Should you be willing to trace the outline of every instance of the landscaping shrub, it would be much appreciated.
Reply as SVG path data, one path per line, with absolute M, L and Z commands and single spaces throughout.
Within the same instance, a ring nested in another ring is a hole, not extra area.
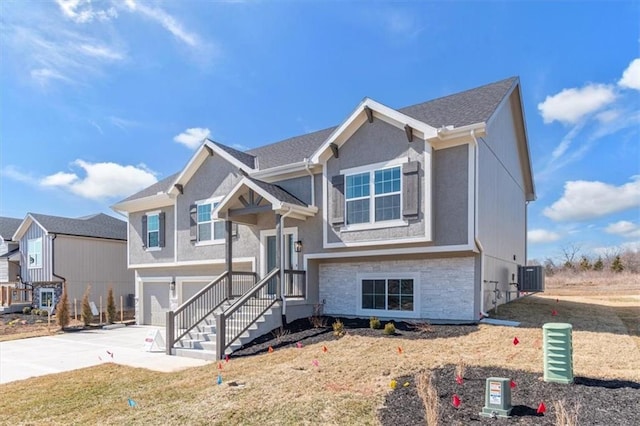
M 38 311 L 40 316 L 45 316 L 45 317 L 49 315 L 49 311 L 46 309 L 42 309 Z
M 396 331 L 395 326 L 393 322 L 388 322 L 390 323 L 385 324 L 383 332 L 387 335 L 394 335 Z
M 31 314 L 32 308 L 28 306 L 25 306 L 22 311 L 22 312 L 24 315 L 28 315 Z
M 57 305 L 56 310 L 56 319 L 57 323 L 63 330 L 69 325 L 70 321 L 70 317 L 68 299 L 66 284 L 64 284 L 62 294 L 60 300 Z
M 107 303 L 107 321 L 109 324 L 113 324 L 115 322 L 116 318 L 116 306 L 114 298 L 113 290 L 114 289 L 110 286 L 108 290 Z
M 342 321 L 340 319 L 336 319 L 332 326 L 333 328 L 333 332 L 334 336 L 338 337 L 342 337 L 345 333 L 344 329 L 344 325 Z
M 39 309 L 35 308 L 33 308 L 30 312 L 31 316 L 32 315 L 38 316 L 39 314 Z
M 381 321 L 376 317 L 370 317 L 369 324 L 370 328 L 373 329 L 380 329 L 381 327 Z
M 425 371 L 418 375 L 416 384 L 417 392 L 424 405 L 426 425 L 431 426 L 437 426 L 439 422 L 440 412 L 440 404 L 437 390 L 434 385 L 431 371 Z
M 89 300 L 90 286 L 88 286 L 83 296 L 81 314 L 82 320 L 85 326 L 89 326 L 89 325 L 93 319 L 93 315 L 90 304 Z

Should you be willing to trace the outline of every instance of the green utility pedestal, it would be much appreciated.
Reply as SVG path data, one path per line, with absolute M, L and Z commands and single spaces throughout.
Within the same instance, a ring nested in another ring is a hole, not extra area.
M 568 384 L 573 382 L 572 353 L 572 325 L 567 323 L 548 323 L 543 325 L 544 375 L 544 381 Z
M 511 379 L 507 378 L 497 378 L 494 377 L 486 379 L 485 404 L 480 415 L 487 417 L 509 417 L 512 409 L 511 400 L 511 390 L 510 385 Z

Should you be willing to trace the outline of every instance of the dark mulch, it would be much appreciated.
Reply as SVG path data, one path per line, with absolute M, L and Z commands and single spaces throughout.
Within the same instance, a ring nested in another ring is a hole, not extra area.
M 540 374 L 496 368 L 467 367 L 462 386 L 455 382 L 455 366 L 448 366 L 433 371 L 435 384 L 441 404 L 440 423 L 446 425 L 518 424 L 523 425 L 556 425 L 556 415 L 553 404 L 554 401 L 564 400 L 565 409 L 573 411 L 578 403 L 578 425 L 637 425 L 640 418 L 640 383 L 616 380 L 611 381 L 581 377 L 575 377 L 575 384 L 567 385 L 543 382 Z M 378 414 L 382 424 L 395 426 L 425 424 L 424 407 L 416 389 L 416 376 L 404 376 L 396 379 L 397 387 L 387 395 L 384 406 Z M 513 409 L 510 418 L 492 418 L 480 416 L 485 400 L 485 384 L 488 377 L 500 377 L 509 378 L 517 384 L 512 390 L 512 403 Z M 452 400 L 454 394 L 458 395 L 461 401 L 459 408 L 453 407 Z M 536 412 L 542 401 L 546 407 L 546 412 L 541 415 Z
M 382 329 L 370 329 L 368 319 L 346 318 L 324 317 L 325 327 L 312 328 L 309 319 L 300 319 L 286 325 L 282 330 L 276 330 L 260 337 L 247 344 L 238 350 L 234 351 L 232 357 L 252 356 L 260 353 L 267 352 L 270 346 L 275 349 L 294 345 L 299 342 L 306 345 L 339 339 L 333 333 L 332 324 L 338 319 L 343 322 L 345 334 L 373 337 L 382 337 L 387 338 L 400 337 L 404 339 L 422 339 L 451 338 L 466 335 L 477 330 L 477 325 L 428 325 L 427 329 L 416 324 L 405 322 L 394 322 L 396 333 L 390 336 L 384 334 Z M 387 323 L 382 322 L 382 328 Z

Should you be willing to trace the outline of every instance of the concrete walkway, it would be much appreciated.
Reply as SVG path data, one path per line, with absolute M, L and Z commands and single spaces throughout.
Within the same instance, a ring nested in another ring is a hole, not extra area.
M 128 326 L 123 328 L 107 330 L 99 329 L 66 333 L 57 335 L 0 342 L 0 384 L 50 374 L 84 368 L 108 362 L 162 372 L 170 372 L 207 364 L 207 361 L 181 357 L 165 355 L 164 350 L 154 346 L 153 352 L 144 351 L 145 339 L 150 331 L 159 330 L 164 341 L 164 329 L 147 326 Z

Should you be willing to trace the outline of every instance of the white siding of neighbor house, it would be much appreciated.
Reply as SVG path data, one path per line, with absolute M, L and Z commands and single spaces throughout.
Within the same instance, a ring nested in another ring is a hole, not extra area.
M 478 235 L 484 249 L 484 281 L 499 281 L 498 288 L 501 292 L 501 298 L 496 300 L 494 294 L 495 284 L 485 283 L 483 298 L 485 311 L 494 307 L 494 299 L 498 305 L 507 301 L 506 292 L 516 290 L 510 283 L 515 282 L 514 276 L 517 272 L 517 266 L 526 264 L 526 193 L 524 176 L 523 153 L 519 150 L 526 149 L 518 141 L 515 121 L 511 106 L 513 98 L 503 104 L 490 124 L 485 138 L 479 140 Z
M 357 311 L 359 293 L 358 274 L 376 274 L 387 275 L 392 279 L 394 273 L 417 273 L 419 290 L 420 319 L 431 320 L 476 320 L 474 305 L 474 257 L 406 260 L 395 260 L 380 262 L 370 262 L 364 261 L 337 263 L 324 263 L 319 265 L 320 284 L 319 301 L 324 301 L 324 312 L 329 315 L 338 315 L 353 316 Z
M 80 302 L 88 285 L 91 285 L 90 299 L 99 305 L 100 295 L 103 301 L 103 308 L 106 308 L 108 289 L 112 285 L 118 309 L 120 305 L 120 295 L 126 303 L 127 294 L 134 294 L 134 272 L 127 269 L 127 241 L 58 235 L 54 241 L 55 257 L 55 273 L 66 278 L 68 296 L 71 304 L 75 298 Z

